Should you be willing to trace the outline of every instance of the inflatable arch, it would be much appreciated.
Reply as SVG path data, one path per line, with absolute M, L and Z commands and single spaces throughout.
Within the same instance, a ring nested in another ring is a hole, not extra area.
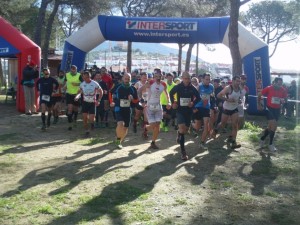
M 39 65 L 40 65 L 41 55 L 41 51 L 39 46 L 38 46 L 26 36 L 1 17 L 0 18 L 0 57 L 4 58 L 16 58 L 17 56 L 18 62 L 18 73 L 17 96 L 17 100 L 16 105 L 18 111 L 23 112 L 25 111 L 24 94 L 23 89 L 20 83 L 22 79 L 22 73 L 23 69 L 31 59 Z M 37 100 L 37 95 L 36 98 Z
M 84 63 L 87 52 L 91 50 L 106 40 L 119 41 L 144 42 L 161 43 L 203 43 L 207 44 L 222 43 L 228 46 L 229 44 L 228 37 L 230 17 L 198 18 L 162 18 L 105 16 L 99 15 L 90 21 L 81 29 L 68 38 L 65 42 L 62 65 L 61 69 L 68 71 L 71 65 L 74 64 L 80 69 L 84 69 Z M 270 75 L 268 49 L 268 45 L 246 29 L 240 22 L 239 25 L 239 44 L 241 56 L 243 60 L 244 71 L 248 79 L 247 83 L 251 96 L 255 96 L 260 92 L 262 88 L 270 84 Z M 257 102 L 255 97 L 249 98 L 249 107 L 248 112 L 251 114 L 259 114 L 257 108 Z

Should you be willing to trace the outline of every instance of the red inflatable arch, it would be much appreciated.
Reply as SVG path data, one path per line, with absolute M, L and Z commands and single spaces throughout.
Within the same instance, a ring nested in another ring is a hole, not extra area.
M 40 47 L 31 40 L 17 29 L 4 19 L 0 16 L 0 57 L 5 58 L 18 58 L 18 73 L 17 96 L 17 100 L 16 105 L 19 112 L 25 112 L 24 95 L 23 89 L 20 83 L 22 79 L 22 71 L 29 61 L 32 60 L 40 67 L 41 55 L 41 51 Z

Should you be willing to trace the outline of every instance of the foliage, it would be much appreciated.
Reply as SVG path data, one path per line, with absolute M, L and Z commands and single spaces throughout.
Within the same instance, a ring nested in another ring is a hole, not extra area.
M 299 1 L 291 1 L 287 2 L 283 1 L 263 1 L 258 3 L 251 5 L 249 10 L 244 14 L 242 15 L 243 21 L 245 25 L 251 27 L 253 33 L 254 33 L 258 36 L 268 44 L 271 44 L 273 48 L 270 52 L 270 56 L 271 58 L 274 54 L 278 45 L 277 43 L 290 41 L 296 39 L 299 32 L 299 13 L 300 5 Z

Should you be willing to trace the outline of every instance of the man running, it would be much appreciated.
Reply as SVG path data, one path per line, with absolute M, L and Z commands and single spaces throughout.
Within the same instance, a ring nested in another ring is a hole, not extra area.
M 287 92 L 285 90 L 282 86 L 283 82 L 282 78 L 278 77 L 276 77 L 273 84 L 263 89 L 258 95 L 258 110 L 263 110 L 263 108 L 261 104 L 261 100 L 262 96 L 263 95 L 267 97 L 267 109 L 266 107 L 267 114 L 266 114 L 268 122 L 268 126 L 265 130 L 262 137 L 260 139 L 260 147 L 263 148 L 265 139 L 269 134 L 270 139 L 269 142 L 269 150 L 273 153 L 277 151 L 277 149 L 274 145 L 273 142 L 275 134 L 277 127 L 277 122 L 280 116 L 280 112 L 281 106 L 284 102 L 284 100 L 287 96 Z
M 66 74 L 66 95 L 67 113 L 68 121 L 69 125 L 68 130 L 72 130 L 72 122 L 74 122 L 73 126 L 76 126 L 76 124 L 78 113 L 79 101 L 75 101 L 75 98 L 78 92 L 80 84 L 83 80 L 80 73 L 77 72 L 77 66 L 73 65 L 72 65 L 70 70 L 71 71 Z M 74 114 L 74 119 L 73 117 Z
M 211 75 L 209 73 L 205 73 L 203 76 L 202 82 L 199 86 L 198 88 L 201 100 L 195 105 L 194 114 L 194 118 L 195 122 L 194 124 L 194 128 L 197 132 L 201 127 L 201 121 L 203 121 L 203 129 L 200 142 L 200 146 L 198 146 L 202 149 L 207 150 L 207 148 L 205 145 L 206 140 L 209 133 L 210 112 L 210 108 L 211 104 L 210 102 L 211 98 L 214 94 L 214 88 L 212 84 L 210 84 L 210 79 Z
M 136 89 L 130 84 L 131 79 L 131 75 L 129 73 L 125 73 L 122 79 L 122 83 L 113 87 L 111 91 L 113 98 L 113 102 L 111 102 L 110 106 L 114 108 L 117 122 L 116 133 L 117 140 L 115 142 L 117 148 L 121 149 L 123 148 L 122 143 L 125 138 L 127 134 L 129 125 L 130 125 L 131 113 L 131 103 L 135 104 L 138 103 L 138 98 Z
M 187 132 L 190 126 L 191 122 L 192 112 L 193 114 L 192 108 L 200 101 L 200 97 L 198 92 L 196 88 L 191 84 L 191 75 L 187 72 L 183 72 L 182 77 L 182 82 L 175 86 L 170 92 L 170 97 L 172 105 L 172 108 L 177 110 L 176 114 L 178 127 L 177 136 L 177 143 L 180 144 L 181 152 L 181 160 L 187 160 L 188 158 L 184 145 L 185 141 L 185 137 L 184 136 Z M 176 102 L 173 95 L 177 95 L 177 100 Z
M 85 135 L 88 136 L 90 135 L 90 130 L 94 129 L 94 123 L 96 107 L 100 104 L 100 101 L 103 95 L 103 91 L 99 84 L 95 81 L 91 79 L 91 75 L 89 71 L 84 71 L 83 74 L 83 79 L 84 81 L 80 84 L 80 88 L 74 100 L 78 101 L 82 94 L 82 106 L 83 122 L 85 131 Z M 90 129 L 89 127 L 88 121 L 90 124 Z M 98 96 L 98 99 L 95 98 Z
M 168 100 L 168 106 L 166 107 L 170 108 L 171 105 L 169 95 L 167 91 L 166 83 L 162 81 L 161 80 L 162 77 L 161 70 L 157 68 L 154 71 L 154 80 L 151 80 L 148 82 L 143 86 L 141 91 L 145 90 L 145 89 L 149 88 L 147 104 L 146 108 L 146 112 L 149 125 L 146 125 L 144 128 L 143 137 L 146 138 L 148 137 L 148 131 L 151 130 L 152 132 L 152 141 L 150 145 L 150 148 L 155 149 L 159 149 L 159 147 L 155 143 L 160 131 L 160 123 L 163 117 L 163 111 L 162 106 L 160 100 L 160 96 L 163 91 L 166 95 Z
M 236 143 L 236 139 L 238 130 L 238 107 L 241 102 L 242 94 L 242 92 L 240 88 L 240 76 L 234 76 L 231 84 L 225 87 L 216 97 L 224 101 L 223 106 L 223 110 L 220 125 L 219 123 L 217 127 L 214 131 L 213 137 L 218 132 L 219 128 L 224 128 L 229 118 L 231 118 L 232 131 L 227 141 L 231 144 L 231 149 L 233 149 L 241 147 L 241 145 Z
M 52 97 L 53 89 L 57 90 L 59 86 L 59 84 L 55 78 L 51 77 L 50 76 L 50 71 L 48 68 L 44 68 L 42 71 L 44 75 L 45 76 L 41 78 L 37 81 L 36 86 L 37 84 L 37 89 L 39 92 L 40 98 L 41 114 L 42 126 L 42 130 L 45 131 L 46 129 L 46 111 L 48 111 L 47 123 L 47 127 L 50 127 L 50 124 L 52 112 L 52 108 L 54 103 Z

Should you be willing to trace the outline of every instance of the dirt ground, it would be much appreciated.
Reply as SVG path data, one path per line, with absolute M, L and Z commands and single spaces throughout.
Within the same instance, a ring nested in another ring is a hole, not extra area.
M 111 123 L 109 128 L 98 128 L 93 131 L 90 138 L 85 138 L 81 119 L 73 131 L 67 131 L 67 118 L 62 115 L 57 125 L 52 125 L 46 132 L 42 132 L 40 115 L 27 116 L 17 112 L 14 105 L 0 103 L 0 224 L 124 224 L 239 224 L 246 225 L 281 224 L 300 224 L 299 171 L 299 148 L 294 144 L 300 132 L 296 125 L 292 128 L 280 128 L 278 136 L 279 154 L 273 155 L 258 152 L 258 133 L 251 133 L 249 129 L 241 130 L 238 139 L 242 144 L 241 148 L 234 151 L 227 148 L 225 141 L 227 134 L 223 134 L 218 138 L 208 143 L 208 152 L 198 148 L 199 140 L 190 135 L 186 136 L 187 151 L 190 159 L 184 162 L 180 160 L 179 147 L 175 142 L 176 132 L 173 127 L 167 133 L 163 132 L 159 135 L 158 144 L 159 150 L 148 149 L 150 142 L 142 139 L 140 127 L 136 135 L 130 129 L 122 150 L 117 150 L 111 142 L 115 139 L 114 123 Z M 265 125 L 265 118 L 248 116 L 252 123 L 260 126 Z

